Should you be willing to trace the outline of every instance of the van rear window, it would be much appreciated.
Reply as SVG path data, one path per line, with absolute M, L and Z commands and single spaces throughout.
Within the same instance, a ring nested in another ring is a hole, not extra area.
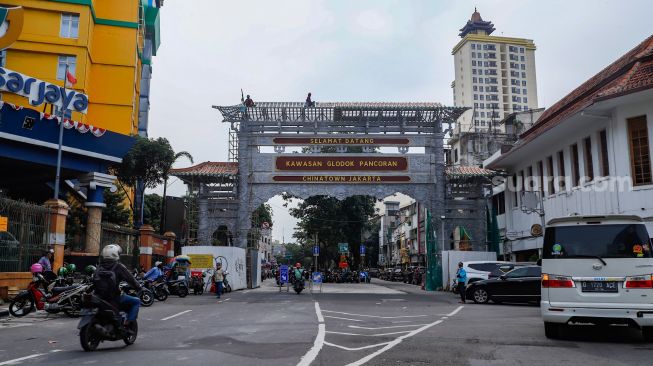
M 611 225 L 587 225 L 552 227 L 546 228 L 543 251 L 543 259 L 591 257 L 597 256 L 603 258 L 652 258 L 651 246 L 645 226 L 640 224 L 615 224 Z

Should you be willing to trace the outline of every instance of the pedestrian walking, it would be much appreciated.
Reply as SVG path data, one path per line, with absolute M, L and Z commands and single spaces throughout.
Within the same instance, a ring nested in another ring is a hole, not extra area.
M 465 303 L 466 301 L 465 286 L 467 279 L 466 271 L 463 267 L 463 263 L 459 261 L 458 265 L 458 269 L 456 273 L 457 285 L 458 289 L 461 299 L 460 303 Z
M 224 276 L 224 272 L 222 269 L 221 263 L 216 264 L 216 269 L 213 278 L 215 284 L 216 294 L 216 298 L 220 298 L 222 293 L 223 287 Z

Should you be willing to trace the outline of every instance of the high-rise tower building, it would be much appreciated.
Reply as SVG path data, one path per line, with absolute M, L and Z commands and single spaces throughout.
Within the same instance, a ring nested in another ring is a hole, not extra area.
M 505 117 L 512 113 L 530 110 L 538 108 L 535 63 L 535 44 L 529 39 L 493 36 L 495 29 L 492 22 L 483 20 L 476 8 L 470 19 L 460 31 L 461 40 L 453 49 L 455 72 L 455 79 L 452 85 L 454 93 L 454 105 L 473 107 L 473 110 L 467 112 L 459 118 L 456 133 L 492 130 Z

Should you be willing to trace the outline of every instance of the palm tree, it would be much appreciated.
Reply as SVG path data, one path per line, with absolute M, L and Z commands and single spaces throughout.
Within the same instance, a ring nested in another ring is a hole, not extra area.
M 184 157 L 188 159 L 192 165 L 194 162 L 192 155 L 186 151 L 182 151 L 175 154 L 172 163 L 165 172 L 164 176 L 165 176 L 164 182 L 163 201 L 161 205 L 160 222 L 160 233 L 162 234 L 164 233 L 166 221 L 165 222 L 166 203 L 166 199 L 167 183 L 170 171 L 172 168 L 172 166 L 179 158 Z

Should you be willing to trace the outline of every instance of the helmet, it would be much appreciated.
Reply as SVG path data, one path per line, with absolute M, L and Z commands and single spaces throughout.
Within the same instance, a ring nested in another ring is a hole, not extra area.
M 58 271 L 58 275 L 63 277 L 67 276 L 69 271 L 68 270 L 66 267 L 60 267 Z
M 96 267 L 92 265 L 89 265 L 85 267 L 84 271 L 87 275 L 91 276 L 95 273 L 96 269 Z
M 68 272 L 72 274 L 73 273 L 76 271 L 76 265 L 71 263 L 69 264 L 68 264 L 67 268 Z
M 301 264 L 300 263 L 296 263 L 295 266 L 297 268 L 301 268 Z
M 34 263 L 30 268 L 31 273 L 41 273 L 43 272 L 43 268 L 41 264 L 39 263 Z
M 120 259 L 120 255 L 122 251 L 121 247 L 115 244 L 109 244 L 102 249 L 101 256 L 104 259 L 112 260 L 116 260 L 116 261 Z
M 155 263 L 155 267 L 157 267 L 163 264 L 161 261 L 156 261 Z

